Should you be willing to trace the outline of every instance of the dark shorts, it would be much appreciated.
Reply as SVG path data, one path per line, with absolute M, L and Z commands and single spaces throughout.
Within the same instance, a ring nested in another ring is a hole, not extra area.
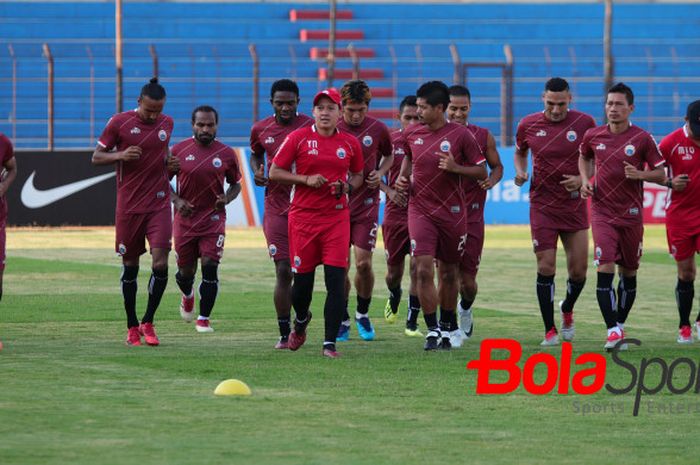
M 372 252 L 376 246 L 376 241 L 378 228 L 377 217 L 373 218 L 365 218 L 355 221 L 351 221 L 350 226 L 351 230 L 350 234 L 351 244 L 359 248 Z
M 557 249 L 557 243 L 561 233 L 570 233 L 588 229 L 588 215 L 586 210 L 577 211 L 571 212 L 565 215 L 560 212 L 555 212 L 545 211 L 536 207 L 531 206 L 530 213 L 530 223 L 531 235 L 534 252 Z
M 312 271 L 320 264 L 344 268 L 348 267 L 349 259 L 350 231 L 349 215 L 346 211 L 338 217 L 338 221 L 331 223 L 321 224 L 296 221 L 291 214 L 289 218 L 289 246 L 292 271 L 296 273 L 307 273 Z
M 126 259 L 134 259 L 146 252 L 145 243 L 147 239 L 151 249 L 157 248 L 171 250 L 172 225 L 171 210 L 169 206 L 158 211 L 140 214 L 116 214 L 116 236 L 115 247 L 116 253 Z
M 225 234 L 209 234 L 211 235 L 195 236 L 175 237 L 175 248 L 177 265 L 181 268 L 196 263 L 197 259 L 201 257 L 206 257 L 218 263 L 222 257 L 224 248 Z
M 467 238 L 465 250 L 460 263 L 460 271 L 470 276 L 476 276 L 478 272 L 482 251 L 483 250 L 485 225 L 483 221 L 481 222 L 471 222 L 467 224 Z
M 422 214 L 415 214 L 409 213 L 409 229 L 411 241 L 411 253 L 412 257 L 430 256 L 446 263 L 459 264 L 465 250 L 467 238 L 467 226 L 463 216 L 461 221 L 453 222 L 441 221 Z
M 693 254 L 700 252 L 700 229 L 689 228 L 685 225 L 673 226 L 667 220 L 666 229 L 669 252 L 676 261 L 683 261 L 695 255 Z
M 410 239 L 408 225 L 405 221 L 402 223 L 386 223 L 382 224 L 382 230 L 385 250 L 386 260 L 388 265 L 399 265 L 403 263 L 405 256 L 410 254 Z
M 289 260 L 288 224 L 288 215 L 265 214 L 263 220 L 263 231 L 267 242 L 269 257 L 274 261 Z
M 600 222 L 592 222 L 592 232 L 594 244 L 594 266 L 598 266 L 609 263 L 614 263 L 631 270 L 638 269 L 643 250 L 643 225 L 617 226 L 602 221 Z

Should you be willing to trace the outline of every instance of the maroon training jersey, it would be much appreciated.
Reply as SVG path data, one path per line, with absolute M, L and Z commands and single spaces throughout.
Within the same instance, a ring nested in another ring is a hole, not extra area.
M 13 145 L 9 138 L 4 135 L 5 134 L 0 133 L 0 165 L 4 166 L 5 163 L 14 157 L 14 152 Z M 0 222 L 3 222 L 7 215 L 7 204 L 6 195 L 3 195 L 0 199 Z M 4 175 L 4 169 L 0 168 L 3 172 Z
M 250 137 L 250 147 L 253 153 L 259 154 L 266 153 L 266 166 L 268 174 L 275 154 L 287 135 L 297 129 L 313 124 L 314 120 L 309 116 L 298 113 L 294 120 L 288 125 L 282 125 L 277 122 L 274 115 L 257 122 L 252 126 Z M 264 214 L 287 215 L 290 204 L 290 195 L 292 186 L 280 184 L 270 180 L 265 189 Z
M 465 185 L 465 202 L 468 214 L 468 223 L 479 223 L 484 221 L 484 207 L 487 195 L 487 191 L 481 188 L 476 180 L 464 177 L 463 182 Z M 483 157 L 485 157 L 487 150 L 487 146 L 489 133 L 488 129 L 484 128 L 468 123 L 466 126 L 473 136 L 476 143 Z
M 225 227 L 226 214 L 225 209 L 218 211 L 214 209 L 217 196 L 225 194 L 224 185 L 224 179 L 230 184 L 237 184 L 241 178 L 241 172 L 237 156 L 232 148 L 216 140 L 206 147 L 197 143 L 193 137 L 175 145 L 172 149 L 172 154 L 180 160 L 180 170 L 177 174 L 177 192 L 180 197 L 194 205 L 194 211 L 190 217 L 182 217 L 176 210 L 174 228 L 176 237 L 205 235 L 209 234 L 220 233 Z
M 348 208 L 347 194 L 337 198 L 331 191 L 331 183 L 347 180 L 348 172 L 359 173 L 363 168 L 362 150 L 358 141 L 352 135 L 336 130 L 330 137 L 322 136 L 316 130 L 315 125 L 296 130 L 288 135 L 273 159 L 273 163 L 279 167 L 301 175 L 312 175 L 319 174 L 325 177 L 328 182 L 319 188 L 314 188 L 303 185 L 294 185 L 292 196 L 290 213 L 294 213 L 298 220 L 320 223 L 330 223 L 335 221 L 336 213 Z
M 532 208 L 566 214 L 586 210 L 586 203 L 581 199 L 578 191 L 568 192 L 560 183 L 565 175 L 579 175 L 578 165 L 579 147 L 582 137 L 588 129 L 595 127 L 595 121 L 590 115 L 573 110 L 569 110 L 565 119 L 559 122 L 549 121 L 542 112 L 534 113 L 523 118 L 518 125 L 516 137 L 516 147 L 523 151 L 531 150 L 532 156 L 532 175 L 530 185 L 530 202 Z
M 439 168 L 440 153 L 451 152 L 456 162 L 462 165 L 478 165 L 486 162 L 471 133 L 465 126 L 454 123 L 448 123 L 436 131 L 430 130 L 426 125 L 420 124 L 414 125 L 404 130 L 408 151 L 406 155 L 412 162 L 412 183 L 409 204 L 410 211 L 445 221 L 453 221 L 456 214 L 462 213 L 466 216 L 463 176 L 448 172 Z
M 687 175 L 690 181 L 683 191 L 673 191 L 669 189 L 667 199 L 666 223 L 675 226 L 686 224 L 692 229 L 700 228 L 700 145 L 689 137 L 685 125 L 662 139 L 659 148 L 664 159 L 669 169 L 669 176 L 673 177 L 683 174 Z
M 398 129 L 391 133 L 391 139 L 394 157 L 392 166 L 387 174 L 387 185 L 391 187 L 394 185 L 400 173 L 402 162 L 408 150 L 406 146 L 406 140 L 404 139 L 402 130 Z M 392 202 L 387 197 L 385 205 L 385 210 L 383 223 L 386 224 L 406 223 L 408 206 L 402 207 Z
M 367 177 L 370 172 L 377 169 L 383 156 L 391 154 L 392 150 L 391 136 L 387 127 L 384 123 L 367 115 L 359 126 L 353 126 L 346 124 L 342 117 L 338 125 L 339 130 L 353 135 L 361 144 L 364 162 L 363 178 Z M 380 192 L 379 188 L 369 189 L 364 182 L 361 187 L 350 196 L 350 202 L 351 222 L 369 218 L 375 223 L 377 218 Z
M 606 124 L 589 130 L 585 133 L 580 146 L 580 153 L 585 159 L 595 159 L 595 191 L 592 201 L 592 221 L 602 221 L 621 226 L 642 224 L 643 218 L 643 182 L 627 179 L 624 170 L 626 162 L 642 170 L 646 164 L 653 168 L 660 166 L 664 161 L 652 136 L 642 129 L 632 125 L 621 134 L 612 134 Z
M 173 119 L 161 113 L 154 124 L 150 124 L 142 121 L 136 110 L 115 114 L 108 122 L 97 143 L 109 151 L 115 148 L 120 152 L 131 146 L 139 146 L 142 150 L 139 160 L 116 163 L 117 187 L 117 199 L 116 212 L 128 214 L 153 212 L 165 208 L 169 208 L 170 202 L 168 175 L 166 165 L 169 141 L 173 128 Z

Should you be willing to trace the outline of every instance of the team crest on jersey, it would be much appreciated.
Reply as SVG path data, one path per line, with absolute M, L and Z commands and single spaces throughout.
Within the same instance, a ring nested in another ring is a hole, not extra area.
M 539 243 L 537 239 L 533 239 L 532 241 L 533 245 L 533 249 L 534 248 L 536 249 L 539 245 Z
M 440 150 L 445 153 L 450 152 L 451 146 L 450 142 L 446 140 L 443 140 L 440 144 Z
M 167 133 L 165 130 L 161 129 L 158 133 L 158 136 L 161 141 L 165 141 L 167 138 Z
M 265 144 L 273 144 L 275 141 L 276 140 L 272 137 L 270 136 L 265 139 Z
M 600 143 L 596 146 L 596 150 L 606 150 L 606 145 L 602 143 Z
M 277 248 L 275 244 L 270 244 L 268 248 L 269 250 L 269 254 L 274 257 L 277 253 Z
M 567 132 L 566 137 L 569 142 L 573 142 L 577 140 L 577 134 L 575 131 L 571 130 Z
M 140 134 L 141 132 L 140 128 L 136 127 L 135 127 L 131 129 L 130 133 L 133 134 Z
M 345 158 L 347 154 L 345 150 L 341 147 L 342 148 L 338 148 L 336 152 L 337 157 L 342 160 L 343 159 Z
M 599 260 L 602 256 L 602 250 L 600 247 L 596 247 L 595 250 L 595 256 L 596 260 Z
M 213 166 L 216 168 L 220 168 L 222 165 L 222 161 L 220 158 L 216 157 L 212 160 L 212 162 Z
M 424 142 L 422 138 L 419 138 L 414 141 L 414 145 L 423 145 Z
M 624 151 L 625 155 L 629 157 L 633 156 L 634 155 L 636 151 L 635 146 L 630 144 L 630 145 L 625 146 Z
M 414 252 L 417 246 L 416 241 L 413 239 L 411 239 L 410 243 L 411 251 Z
M 367 135 L 363 137 L 362 141 L 363 145 L 367 147 L 371 146 L 373 142 L 373 138 L 369 135 Z
M 185 159 L 187 161 L 194 161 L 196 159 L 194 155 L 193 154 L 189 154 Z
M 536 134 L 537 137 L 545 137 L 547 136 L 547 132 L 543 130 L 539 130 Z
M 124 255 L 126 254 L 127 250 L 126 246 L 122 243 L 121 242 L 118 246 L 118 254 L 123 256 Z
M 165 191 L 160 191 L 156 193 L 156 197 L 159 199 L 165 198 Z
M 671 255 L 675 258 L 675 257 L 677 253 L 677 249 L 675 245 L 672 245 L 671 248 L 671 252 L 670 250 Z
M 294 262 L 295 267 L 299 267 L 301 264 L 301 258 L 298 256 L 294 256 L 293 262 Z

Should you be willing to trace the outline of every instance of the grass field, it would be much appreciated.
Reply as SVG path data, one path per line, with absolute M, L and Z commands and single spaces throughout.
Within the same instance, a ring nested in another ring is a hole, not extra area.
M 125 324 L 118 281 L 120 264 L 113 253 L 113 230 L 9 230 L 4 296 L 0 308 L 0 338 L 6 347 L 0 354 L 0 464 L 427 464 L 649 463 L 694 462 L 694 427 L 700 419 L 700 398 L 694 392 L 675 396 L 666 389 L 643 398 L 639 416 L 632 416 L 633 394 L 613 395 L 603 389 L 595 395 L 531 395 L 521 389 L 503 396 L 476 396 L 476 373 L 465 369 L 466 362 L 477 357 L 482 338 L 515 338 L 523 344 L 525 356 L 539 351 L 543 330 L 534 292 L 535 264 L 526 227 L 492 227 L 488 228 L 475 315 L 475 337 L 460 350 L 424 354 L 421 340 L 404 337 L 401 325 L 388 326 L 380 316 L 385 300 L 383 252 L 379 249 L 374 260 L 377 281 L 371 312 L 378 336 L 374 342 L 359 341 L 354 327 L 350 341 L 339 345 L 343 358 L 331 361 L 320 356 L 323 318 L 314 319 L 307 344 L 298 353 L 273 351 L 277 332 L 271 295 L 274 273 L 259 230 L 229 230 L 218 301 L 213 313 L 214 334 L 196 334 L 192 325 L 181 322 L 177 309 L 179 298 L 171 259 L 171 279 L 156 319 L 162 346 L 125 348 Z M 663 228 L 647 228 L 636 303 L 628 322 L 629 335 L 644 342 L 623 355 L 637 367 L 643 358 L 661 357 L 669 363 L 682 355 L 698 363 L 698 344 L 682 347 L 676 344 L 677 316 L 674 299 L 675 265 L 666 252 Z M 595 299 L 595 273 L 593 269 L 576 309 L 577 336 L 573 353 L 600 352 L 606 332 Z M 230 377 L 246 381 L 254 392 L 249 398 L 214 397 L 215 385 Z M 630 373 L 609 362 L 606 382 L 619 386 L 629 384 Z M 143 266 L 139 281 L 139 314 L 144 311 L 148 266 Z M 675 386 L 683 386 L 693 372 L 684 366 L 674 372 Z M 322 279 L 318 279 L 312 309 L 322 316 Z M 558 262 L 557 302 L 565 290 L 564 262 Z M 648 371 L 650 386 L 658 383 L 660 369 Z M 546 350 L 558 357 L 560 348 Z

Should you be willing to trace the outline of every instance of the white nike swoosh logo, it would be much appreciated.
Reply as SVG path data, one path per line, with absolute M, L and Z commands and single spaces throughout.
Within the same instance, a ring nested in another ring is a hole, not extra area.
M 34 209 L 41 208 L 101 182 L 115 175 L 115 172 L 108 173 L 46 190 L 38 190 L 34 185 L 35 170 L 27 179 L 22 188 L 21 193 L 21 202 L 28 208 Z

